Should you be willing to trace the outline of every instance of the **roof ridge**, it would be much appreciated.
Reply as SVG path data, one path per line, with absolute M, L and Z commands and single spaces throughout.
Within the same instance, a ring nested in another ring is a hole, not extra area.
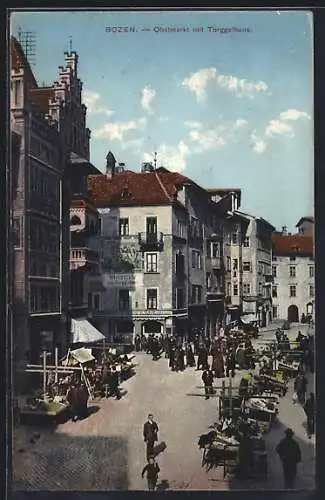
M 159 183 L 167 198 L 171 201 L 172 201 L 172 198 L 168 193 L 160 178 L 159 177 L 158 173 L 156 172 L 154 172 L 155 175 Z

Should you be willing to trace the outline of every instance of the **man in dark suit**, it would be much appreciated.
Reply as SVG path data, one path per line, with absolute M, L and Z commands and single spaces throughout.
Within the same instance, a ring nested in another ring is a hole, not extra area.
M 118 401 L 121 397 L 119 389 L 119 378 L 118 373 L 115 366 L 113 366 L 111 370 L 110 377 L 110 386 L 111 394 L 115 396 Z
M 213 373 L 210 368 L 211 367 L 207 366 L 202 375 L 202 379 L 204 384 L 205 392 L 205 399 L 209 399 L 209 396 L 213 394 Z
M 147 447 L 147 460 L 149 460 L 149 457 L 153 456 L 153 452 L 154 444 L 158 439 L 158 427 L 157 423 L 153 420 L 153 415 L 149 413 L 148 417 L 148 421 L 144 423 L 143 433 L 145 443 L 146 441 Z

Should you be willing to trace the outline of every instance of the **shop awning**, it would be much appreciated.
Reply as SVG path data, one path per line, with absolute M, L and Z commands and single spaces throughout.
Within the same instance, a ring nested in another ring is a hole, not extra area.
M 107 338 L 93 326 L 89 322 L 86 318 L 81 318 L 79 319 L 72 319 L 71 322 L 72 344 L 81 343 L 91 343 L 98 342 Z
M 82 364 L 93 360 L 95 359 L 92 353 L 91 349 L 84 348 L 80 348 L 72 351 L 70 351 L 70 355 L 77 361 Z
M 247 324 L 258 321 L 255 314 L 248 314 L 240 317 L 242 323 Z

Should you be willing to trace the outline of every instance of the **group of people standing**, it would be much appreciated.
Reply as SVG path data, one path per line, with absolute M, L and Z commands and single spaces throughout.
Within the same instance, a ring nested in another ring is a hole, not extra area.
M 169 360 L 169 366 L 172 371 L 179 372 L 183 371 L 188 367 L 196 367 L 196 370 L 203 370 L 204 374 L 203 380 L 206 391 L 206 399 L 210 395 L 213 378 L 235 377 L 236 364 L 238 364 L 240 369 L 254 369 L 255 365 L 253 356 L 254 352 L 251 341 L 248 335 L 241 336 L 236 337 L 229 334 L 225 336 L 225 331 L 221 328 L 218 336 L 211 340 L 210 337 L 205 335 L 203 331 L 196 331 L 189 340 L 184 341 L 183 336 L 174 336 L 166 335 L 163 339 L 162 335 L 155 337 L 152 333 L 147 337 L 137 335 L 135 341 L 136 350 L 143 350 L 147 353 L 152 355 L 154 359 L 158 359 L 164 351 L 165 358 Z M 210 355 L 212 359 L 209 364 L 209 359 Z

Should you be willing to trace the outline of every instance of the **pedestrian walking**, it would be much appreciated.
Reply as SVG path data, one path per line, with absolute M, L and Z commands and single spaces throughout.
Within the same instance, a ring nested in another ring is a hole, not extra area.
M 202 376 L 202 380 L 204 384 L 205 394 L 205 399 L 207 400 L 213 393 L 213 373 L 211 370 L 209 366 L 208 366 L 206 370 L 203 371 Z
M 285 437 L 279 443 L 276 448 L 276 451 L 280 458 L 282 462 L 284 477 L 284 481 L 285 489 L 294 489 L 294 486 L 297 473 L 297 464 L 301 462 L 301 452 L 300 448 L 298 444 L 293 438 L 294 432 L 290 429 L 285 430 Z
M 225 374 L 224 360 L 220 349 L 219 349 L 213 359 L 212 364 L 212 370 L 214 373 L 215 377 L 220 378 L 224 378 Z
M 315 417 L 315 397 L 313 392 L 311 392 L 309 397 L 306 402 L 304 406 L 304 410 L 307 418 L 307 431 L 309 440 L 314 433 Z
M 141 339 L 139 334 L 138 333 L 135 337 L 135 348 L 136 352 L 139 352 L 141 349 Z
M 229 377 L 231 371 L 231 377 L 234 377 L 235 375 L 235 367 L 236 363 L 235 354 L 233 350 L 230 350 L 228 353 L 226 360 L 226 376 Z
M 194 342 L 193 340 L 194 346 L 194 355 L 198 355 L 199 353 L 199 337 L 198 333 L 195 333 L 194 338 Z
M 198 354 L 197 369 L 198 371 L 201 367 L 204 369 L 206 369 L 208 362 L 208 354 L 203 344 L 199 348 Z
M 189 367 L 194 367 L 195 365 L 195 359 L 191 344 L 189 343 L 186 347 L 186 365 Z
M 143 333 L 141 336 L 141 349 L 142 351 L 146 351 L 147 347 L 147 340 L 145 335 Z
M 169 355 L 169 366 L 173 372 L 174 370 L 175 372 L 176 356 L 176 349 L 175 347 L 171 347 Z
M 141 474 L 143 479 L 146 472 L 147 474 L 147 478 L 148 490 L 153 491 L 155 490 L 160 470 L 158 463 L 155 461 L 154 457 L 149 457 L 147 465 L 143 468 L 142 474 Z
M 111 394 L 115 396 L 118 401 L 121 397 L 119 389 L 119 378 L 118 373 L 115 366 L 113 366 L 109 377 L 110 383 L 110 390 Z
M 75 422 L 78 420 L 79 416 L 79 407 L 78 402 L 79 404 L 78 397 L 78 390 L 75 384 L 73 384 L 68 390 L 66 396 L 66 401 L 68 402 L 72 421 Z
M 298 402 L 303 405 L 305 402 L 305 398 L 307 387 L 308 382 L 306 378 L 303 373 L 298 373 L 294 383 L 294 389 L 297 395 Z
M 151 345 L 151 350 L 152 358 L 153 360 L 157 360 L 159 357 L 159 343 L 158 339 L 154 337 L 152 340 Z
M 158 439 L 158 433 L 159 429 L 157 424 L 153 419 L 153 415 L 149 413 L 147 422 L 145 422 L 143 430 L 143 435 L 145 443 L 146 441 L 147 451 L 147 460 L 149 460 L 149 457 L 153 456 L 153 452 L 154 444 Z
M 78 388 L 78 398 L 79 418 L 81 419 L 86 418 L 88 413 L 88 400 L 89 396 L 88 391 L 85 384 L 81 384 Z
M 166 359 L 169 358 L 171 347 L 171 340 L 169 336 L 170 335 L 167 335 L 164 340 L 164 347 L 165 357 Z
M 184 371 L 185 369 L 185 351 L 183 347 L 181 346 L 178 351 L 177 365 L 177 369 L 180 371 Z
M 242 344 L 240 344 L 236 350 L 236 355 L 235 353 L 236 361 L 236 362 L 239 366 L 239 370 L 241 370 L 245 368 L 246 367 L 245 363 L 246 361 L 245 356 L 245 352 L 244 345 Z

